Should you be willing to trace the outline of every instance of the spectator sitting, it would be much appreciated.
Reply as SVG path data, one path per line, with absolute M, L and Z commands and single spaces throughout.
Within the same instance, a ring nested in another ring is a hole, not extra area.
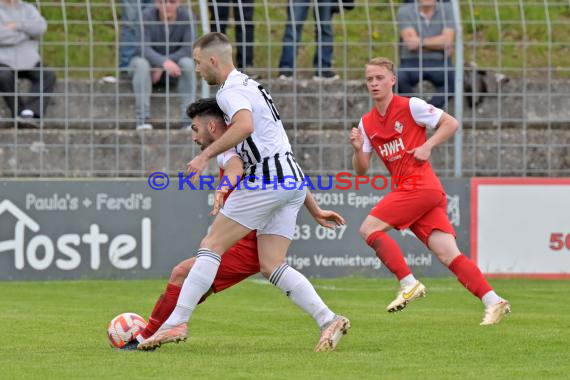
M 56 80 L 54 72 L 46 69 L 41 62 L 41 58 L 38 50 L 40 37 L 47 31 L 47 24 L 45 20 L 33 5 L 17 0 L 0 0 L 0 92 L 5 93 L 4 98 L 14 118 L 19 124 L 36 127 L 40 126 L 37 120 L 45 115 L 49 101 L 45 94 L 52 94 Z M 29 98 L 24 99 L 19 96 L 16 87 L 19 78 L 25 78 L 31 81 L 32 85 Z
M 254 11 L 254 0 L 223 0 L 217 1 L 213 0 L 210 4 L 211 31 L 226 33 L 230 11 L 230 3 L 233 3 L 233 16 L 235 20 L 236 58 L 236 67 L 241 71 L 247 74 L 253 79 L 259 79 L 259 75 L 252 73 L 254 55 L 253 51 L 254 37 L 254 25 L 253 21 Z
M 400 95 L 412 95 L 414 86 L 425 79 L 433 84 L 436 88 L 436 95 L 428 102 L 436 107 L 443 108 L 447 101 L 447 94 L 454 94 L 454 74 L 451 60 L 452 50 L 455 34 L 455 28 L 451 3 L 442 4 L 434 0 L 418 0 L 413 4 L 403 5 L 398 9 L 397 18 L 399 24 L 402 43 L 400 51 L 400 68 L 398 72 L 398 91 Z
M 119 50 L 119 67 L 121 76 L 127 73 L 128 66 L 132 58 L 136 55 L 140 48 L 141 42 L 141 33 L 142 27 L 141 20 L 143 11 L 152 6 L 153 0 L 121 0 L 121 22 Z
M 334 3 L 329 0 L 315 0 L 314 14 L 318 24 L 315 27 L 315 39 L 317 45 L 313 61 L 315 72 L 313 79 L 318 80 L 326 79 L 331 80 L 340 78 L 331 69 L 332 65 L 333 45 L 332 10 Z M 303 23 L 305 22 L 309 8 L 312 2 L 311 0 L 289 0 L 289 6 L 287 12 L 288 17 L 286 26 L 283 37 L 283 44 L 279 67 L 280 78 L 283 79 L 291 78 L 297 66 L 296 62 L 296 58 L 303 30 Z
M 180 99 L 180 121 L 187 122 L 186 109 L 187 105 L 194 101 L 196 93 L 196 77 L 194 71 L 194 64 L 192 58 L 192 44 L 196 37 L 195 29 L 196 23 L 194 16 L 184 7 L 180 6 L 180 0 L 155 0 L 155 6 L 146 10 L 143 14 L 143 21 L 144 39 L 139 56 L 132 58 L 129 68 L 131 74 L 135 99 L 137 126 L 137 130 L 153 129 L 150 119 L 150 102 L 153 84 L 165 83 L 171 79 L 176 80 Z

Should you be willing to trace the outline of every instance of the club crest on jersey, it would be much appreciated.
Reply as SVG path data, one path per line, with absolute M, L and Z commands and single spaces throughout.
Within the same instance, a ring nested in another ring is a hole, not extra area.
M 402 133 L 403 129 L 403 125 L 398 121 L 396 121 L 395 124 L 394 129 L 395 127 L 395 129 L 398 133 Z

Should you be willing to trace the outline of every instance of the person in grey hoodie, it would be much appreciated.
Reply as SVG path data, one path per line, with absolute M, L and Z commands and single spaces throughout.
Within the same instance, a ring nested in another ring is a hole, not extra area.
M 33 5 L 17 0 L 0 0 L 0 90 L 14 118 L 23 123 L 34 126 L 38 125 L 37 121 L 45 114 L 50 98 L 44 95 L 52 93 L 56 82 L 55 74 L 43 66 L 39 52 L 39 39 L 46 32 L 47 24 L 45 20 Z M 29 79 L 33 83 L 28 97 L 24 98 L 19 95 L 16 89 L 19 78 Z

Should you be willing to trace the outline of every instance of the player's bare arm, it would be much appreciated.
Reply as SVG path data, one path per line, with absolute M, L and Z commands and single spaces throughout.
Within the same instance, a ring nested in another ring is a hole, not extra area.
M 243 174 L 243 162 L 239 156 L 234 156 L 228 161 L 223 169 L 224 170 L 224 174 L 228 181 L 225 181 L 223 186 L 219 186 L 219 188 L 215 190 L 215 195 L 213 208 L 210 215 L 214 216 L 218 214 L 219 210 L 223 207 L 225 195 L 232 189 L 236 186 L 238 180 Z M 232 186 L 225 185 L 229 182 Z
M 432 149 L 446 141 L 456 132 L 459 127 L 459 122 L 455 118 L 444 112 L 441 117 L 436 127 L 436 132 L 422 145 L 407 152 L 413 154 L 415 159 L 419 161 L 425 161 L 429 159 Z
M 187 164 L 187 173 L 197 173 L 191 178 L 196 181 L 206 167 L 209 160 L 219 154 L 237 145 L 253 133 L 253 122 L 251 112 L 248 110 L 244 109 L 239 111 L 233 116 L 230 128 L 217 140 Z
M 353 167 L 357 175 L 365 175 L 369 167 L 372 152 L 363 152 L 362 149 L 364 143 L 364 139 L 361 132 L 358 128 L 352 128 L 351 132 L 350 141 L 353 148 L 353 156 L 352 161 Z
M 318 223 L 324 227 L 332 229 L 337 226 L 347 224 L 343 217 L 339 214 L 333 211 L 329 210 L 322 210 L 317 203 L 310 191 L 308 191 L 305 200 L 304 205 L 315 220 Z

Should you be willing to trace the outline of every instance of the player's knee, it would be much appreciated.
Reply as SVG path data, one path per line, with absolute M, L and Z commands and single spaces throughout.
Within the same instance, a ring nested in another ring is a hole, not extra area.
M 461 254 L 459 251 L 448 250 L 442 249 L 438 249 L 440 250 L 432 250 L 440 262 L 447 267 L 448 267 L 455 258 Z
M 213 240 L 208 237 L 210 236 L 206 235 L 201 241 L 199 246 L 201 247 L 199 248 L 203 248 L 211 250 L 214 244 Z
M 275 270 L 276 269 L 283 263 L 267 262 L 260 261 L 260 272 L 264 277 L 268 279 Z
M 359 233 L 362 239 L 365 241 L 368 239 L 369 233 L 367 229 L 362 226 L 360 226 Z
M 367 241 L 368 237 L 374 232 L 373 228 L 368 224 L 369 223 L 363 222 L 359 229 L 359 233 L 361 237 L 364 241 Z
M 452 261 L 462 253 L 452 253 L 448 254 L 447 254 L 440 258 L 439 259 L 441 263 L 447 267 L 449 267 Z
M 271 266 L 267 265 L 263 265 L 263 263 L 260 263 L 260 272 L 265 278 L 269 279 L 269 278 L 272 273 L 273 268 Z
M 213 238 L 209 235 L 207 235 L 207 236 L 203 238 L 200 244 L 200 248 L 208 249 L 209 250 L 219 255 L 221 255 L 227 250 L 224 245 Z
M 430 249 L 436 256 L 440 262 L 446 266 L 448 266 L 455 258 L 461 254 L 453 235 L 436 230 L 429 236 L 428 241 L 428 246 Z
M 179 285 L 182 285 L 188 274 L 194 262 L 192 259 L 192 261 L 181 263 L 175 266 L 172 271 L 171 274 L 169 282 L 172 283 Z

